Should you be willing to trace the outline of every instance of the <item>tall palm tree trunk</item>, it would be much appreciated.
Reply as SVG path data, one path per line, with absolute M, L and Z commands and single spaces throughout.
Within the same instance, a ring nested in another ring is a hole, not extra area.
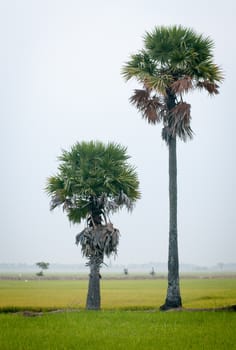
M 166 309 L 181 307 L 182 303 L 180 294 L 179 281 L 179 269 L 178 248 L 177 225 L 177 165 L 176 142 L 176 137 L 171 137 L 169 143 L 168 147 L 169 151 L 169 241 L 168 264 L 168 283 L 167 294 L 165 304 L 161 306 L 161 310 L 168 310 Z
M 89 282 L 87 298 L 86 305 L 86 309 L 89 310 L 99 310 L 100 308 L 101 303 L 100 290 L 100 262 L 97 258 L 93 257 L 90 260 L 90 269 Z

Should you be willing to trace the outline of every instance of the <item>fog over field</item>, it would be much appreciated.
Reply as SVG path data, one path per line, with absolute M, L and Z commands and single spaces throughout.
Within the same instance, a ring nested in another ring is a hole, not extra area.
M 226 78 L 220 88 L 220 94 L 212 98 L 205 93 L 195 92 L 185 97 L 192 107 L 192 128 L 195 134 L 193 140 L 186 143 L 178 142 L 178 193 L 179 255 L 181 263 L 203 266 L 214 266 L 221 262 L 227 264 L 235 262 L 236 230 L 235 200 L 236 196 L 235 136 L 236 122 L 234 107 L 234 89 L 236 74 L 235 12 L 236 8 L 235 1 L 229 0 L 222 2 L 210 0 L 193 2 L 185 0 L 162 2 L 151 0 L 90 1 L 70 0 L 7 0 L 0 0 L 0 116 L 1 120 L 0 137 L 1 162 L 0 263 L 33 263 L 40 261 L 68 264 L 86 263 L 75 243 L 75 235 L 83 229 L 83 225 L 71 226 L 62 210 L 49 211 L 49 199 L 44 191 L 47 177 L 56 173 L 58 164 L 57 159 L 63 149 L 68 149 L 77 141 L 87 140 L 114 141 L 126 145 L 133 164 L 137 166 L 142 196 L 132 214 L 122 211 L 110 218 L 121 233 L 119 251 L 115 263 L 119 265 L 148 263 L 152 261 L 166 263 L 168 248 L 168 156 L 167 148 L 161 137 L 161 125 L 149 126 L 129 103 L 129 98 L 137 84 L 124 82 L 120 74 L 123 63 L 129 59 L 129 55 L 142 48 L 144 31 L 150 31 L 157 25 L 167 25 L 180 24 L 194 29 L 198 32 L 210 37 L 215 43 L 215 62 L 222 67 Z

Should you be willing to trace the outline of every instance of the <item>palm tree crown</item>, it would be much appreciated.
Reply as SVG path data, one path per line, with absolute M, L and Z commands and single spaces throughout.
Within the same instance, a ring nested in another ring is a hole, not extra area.
M 51 210 L 61 205 L 66 212 L 70 221 L 74 223 L 80 223 L 84 218 L 92 225 L 100 224 L 104 219 L 106 222 L 109 212 L 115 212 L 124 206 L 131 211 L 135 202 L 140 196 L 138 188 L 139 184 L 135 168 L 126 161 L 130 158 L 126 153 L 126 148 L 118 144 L 112 143 L 106 145 L 97 141 L 76 143 L 69 152 L 64 150 L 59 158 L 60 163 L 59 167 L 59 171 L 57 175 L 49 177 L 47 181 L 46 191 L 51 197 Z
M 213 61 L 213 41 L 209 38 L 195 33 L 192 29 L 188 29 L 181 26 L 172 26 L 170 27 L 157 27 L 151 32 L 146 32 L 144 39 L 144 49 L 135 54 L 131 55 L 130 60 L 123 66 L 122 73 L 126 80 L 134 78 L 143 85 L 143 89 L 136 89 L 130 100 L 138 109 L 147 120 L 148 122 L 153 124 L 162 121 L 164 126 L 162 133 L 163 138 L 168 144 L 170 137 L 177 136 L 186 142 L 187 137 L 192 138 L 190 105 L 183 100 L 183 95 L 189 91 L 197 88 L 207 90 L 210 95 L 214 94 L 218 94 L 218 85 L 223 79 L 223 75 L 221 70 Z

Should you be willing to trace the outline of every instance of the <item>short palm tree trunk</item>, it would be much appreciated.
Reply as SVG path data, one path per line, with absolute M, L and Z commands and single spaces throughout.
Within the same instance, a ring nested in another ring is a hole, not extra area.
M 90 269 L 89 282 L 87 298 L 86 305 L 86 309 L 89 310 L 99 310 L 100 308 L 101 303 L 100 290 L 100 264 L 97 260 L 93 258 L 90 262 Z

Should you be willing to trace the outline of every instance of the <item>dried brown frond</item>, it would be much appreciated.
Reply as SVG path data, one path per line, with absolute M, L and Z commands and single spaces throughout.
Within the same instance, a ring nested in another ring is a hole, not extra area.
M 206 89 L 209 93 L 211 95 L 215 94 L 219 94 L 219 89 L 218 91 L 219 86 L 218 85 L 207 80 L 203 81 L 199 81 L 197 84 L 197 88 L 198 87 L 201 89 Z
M 151 96 L 149 89 L 142 90 L 136 89 L 134 92 L 133 96 L 130 98 L 130 102 L 137 107 L 137 109 L 141 112 L 143 117 L 148 120 L 149 123 L 154 124 L 160 121 L 160 117 L 161 117 L 160 113 L 162 109 L 162 104 L 160 100 L 157 95 Z
M 135 88 L 134 93 L 130 98 L 130 102 L 135 105 L 138 109 L 142 109 L 143 107 L 147 102 L 149 98 L 150 93 L 149 92 L 146 88 L 145 90 L 136 89 Z
M 188 137 L 192 138 L 193 133 L 191 127 L 190 128 L 191 115 L 190 111 L 191 109 L 191 105 L 186 103 L 187 102 L 182 102 L 178 104 L 170 111 L 168 122 L 169 134 L 172 136 L 179 136 L 185 142 Z
M 93 227 L 88 227 L 86 228 L 76 236 L 76 245 L 80 244 L 83 255 L 91 259 L 96 257 L 101 258 L 102 256 L 101 262 L 103 261 L 104 253 L 108 258 L 112 254 L 117 254 L 117 249 L 119 242 L 119 237 L 120 235 L 119 230 L 113 227 L 112 223 L 108 223 L 105 225 L 100 225 Z
M 174 93 L 179 94 L 187 92 L 191 89 L 193 88 L 193 83 L 191 77 L 187 76 L 184 76 L 186 77 L 177 80 L 171 84 L 171 88 Z

